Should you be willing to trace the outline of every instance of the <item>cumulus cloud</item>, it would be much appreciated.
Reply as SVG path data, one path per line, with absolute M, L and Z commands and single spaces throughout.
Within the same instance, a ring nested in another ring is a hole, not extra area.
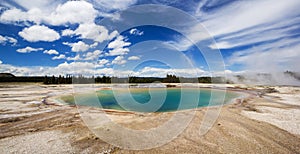
M 66 59 L 66 56 L 63 54 L 58 55 L 60 56 L 55 56 L 51 59 L 53 60 Z
M 107 56 L 111 56 L 124 55 L 128 53 L 129 52 L 129 48 L 115 48 L 117 49 L 110 50 L 109 53 L 106 53 Z
M 27 46 L 27 47 L 15 50 L 18 52 L 21 53 L 27 53 L 39 51 L 43 50 L 43 48 L 34 48 Z
M 73 30 L 69 29 L 66 29 L 62 31 L 62 36 L 73 36 L 75 33 Z
M 29 76 L 46 75 L 54 75 L 77 74 L 81 74 L 86 76 L 99 75 L 111 76 L 126 77 L 130 75 L 134 76 L 149 77 L 164 77 L 168 74 L 174 74 L 178 76 L 187 77 L 195 76 L 196 73 L 201 74 L 208 73 L 200 69 L 172 69 L 164 68 L 146 67 L 140 70 L 135 71 L 129 70 L 121 70 L 110 68 L 100 68 L 109 63 L 109 60 L 105 59 L 100 59 L 97 64 L 90 62 L 72 62 L 70 63 L 66 62 L 62 63 L 57 66 L 53 67 L 38 66 L 34 67 L 24 67 L 2 64 L 1 63 L 0 72 L 8 72 L 18 76 L 29 75 Z
M 114 31 L 109 34 L 109 32 L 105 27 L 100 25 L 96 25 L 95 23 L 83 23 L 85 24 L 80 24 L 77 29 L 73 30 L 75 31 L 69 29 L 63 30 L 62 33 L 63 36 L 69 36 L 76 35 L 80 36 L 80 38 L 93 40 L 97 42 L 102 42 L 105 40 L 110 40 L 115 37 L 118 33 L 117 31 Z
M 3 63 L 0 59 L 0 64 L 2 64 Z
M 98 61 L 97 66 L 98 67 L 103 67 L 110 62 L 108 61 L 110 60 L 104 59 L 102 59 Z
M 127 47 L 132 44 L 130 42 L 126 42 L 125 38 L 121 35 L 119 36 L 113 41 L 108 44 L 107 48 L 110 48 L 109 53 L 105 54 L 108 56 L 113 56 L 124 55 L 128 53 L 129 52 L 129 48 L 127 48 Z
M 55 9 L 50 11 L 46 11 L 42 10 L 44 8 L 35 7 L 31 8 L 31 6 L 28 11 L 23 11 L 19 9 L 15 8 L 10 9 L 5 11 L 1 14 L 0 19 L 3 22 L 7 22 L 11 23 L 18 22 L 33 22 L 37 24 L 44 23 L 52 25 L 57 25 L 55 26 L 71 23 L 69 24 L 84 23 L 92 23 L 97 16 L 97 12 L 94 8 L 93 5 L 85 1 L 68 1 L 63 4 L 59 4 Z
M 76 55 L 75 57 L 67 57 L 66 59 L 69 61 L 74 61 L 81 60 L 81 59 L 80 55 Z
M 52 72 L 63 74 L 80 74 L 88 76 L 94 75 L 95 73 L 95 65 L 94 63 L 86 62 L 73 62 L 69 63 L 65 62 L 61 64 L 60 64 L 52 69 L 55 70 Z
M 91 76 L 94 75 L 95 71 L 95 66 L 93 63 L 83 62 L 75 62 L 67 63 L 69 62 L 65 62 L 53 67 L 41 66 L 27 67 L 23 67 L 4 64 L 2 64 L 0 68 L 0 72 L 8 72 L 18 76 L 31 76 L 50 75 L 54 75 L 59 76 L 57 75 L 76 74 L 82 74 L 87 76 Z M 108 73 L 112 70 L 110 69 L 102 69 L 104 70 L 99 70 L 99 72 Z
M 113 41 L 108 44 L 108 48 L 114 49 L 117 48 L 121 48 L 127 46 L 128 46 L 132 43 L 124 41 L 124 37 L 120 35 L 121 36 L 119 36 Z
M 140 57 L 136 56 L 132 56 L 128 57 L 128 60 L 140 60 Z
M 43 53 L 51 55 L 58 55 L 59 53 L 59 52 L 53 49 L 49 49 L 51 50 L 45 50 Z
M 39 15 L 38 14 L 34 14 L 31 12 L 37 12 L 35 11 L 31 11 L 25 12 L 21 10 L 16 8 L 12 8 L 12 9 L 7 10 L 2 13 L 0 17 L 0 21 L 3 22 L 9 22 L 7 23 L 16 22 L 26 21 L 28 20 L 36 23 L 40 23 L 40 18 L 35 16 Z M 41 13 L 40 9 L 39 11 L 39 14 Z
M 54 25 L 61 25 L 67 23 L 72 23 L 70 24 L 79 23 L 90 23 L 94 22 L 97 12 L 93 7 L 93 5 L 85 1 L 68 1 L 62 5 L 59 5 L 56 9 L 54 13 L 53 11 L 47 19 L 46 17 L 46 21 L 51 24 Z
M 12 44 L 13 46 L 17 44 L 18 41 L 14 38 L 12 37 L 4 36 L 0 35 L 0 44 L 6 45 L 8 43 Z
M 82 41 L 78 41 L 80 42 L 74 43 L 63 42 L 64 45 L 66 45 L 70 46 L 72 51 L 75 52 L 83 52 L 87 51 L 90 47 L 90 46 Z
M 127 62 L 124 58 L 124 56 L 118 56 L 112 61 L 112 65 L 113 64 L 121 65 L 126 63 Z
M 144 32 L 139 30 L 135 28 L 132 29 L 128 32 L 132 35 L 136 35 L 140 36 L 144 34 Z
M 136 76 L 147 77 L 151 76 L 152 77 L 165 77 L 167 73 L 168 74 L 173 74 L 177 76 L 184 77 L 197 77 L 201 75 L 208 74 L 208 72 L 205 72 L 205 71 L 198 68 L 196 69 L 190 69 L 168 68 L 164 68 L 148 67 L 144 67 L 144 68 L 140 70 L 133 73 L 132 75 Z
M 60 37 L 60 35 L 55 31 L 54 30 L 47 27 L 43 25 L 42 26 L 38 25 L 35 25 L 28 28 L 24 28 L 21 32 L 18 33 L 21 37 L 30 42 L 34 42 L 43 41 L 52 42 L 59 39 Z
M 84 60 L 93 60 L 98 59 L 101 55 L 102 57 L 102 54 L 103 52 L 99 50 L 95 50 L 94 52 L 89 52 L 84 55 L 85 56 Z

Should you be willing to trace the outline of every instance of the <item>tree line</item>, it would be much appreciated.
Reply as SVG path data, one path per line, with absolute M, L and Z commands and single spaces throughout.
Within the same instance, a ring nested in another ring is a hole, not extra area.
M 155 82 L 170 83 L 227 83 L 230 82 L 225 79 L 226 78 L 218 77 L 206 77 L 190 78 L 178 77 L 174 75 L 171 75 L 167 74 L 166 77 L 138 77 L 132 76 L 125 78 L 104 76 L 100 76 L 94 77 L 95 76 L 87 77 L 86 77 L 82 75 L 75 76 L 71 75 L 62 76 L 62 75 L 57 76 L 51 75 L 53 76 L 47 76 L 47 75 L 42 77 L 40 76 L 10 76 L 0 77 L 0 82 L 41 82 L 45 84 L 73 84 L 71 83 L 77 84 L 98 83 L 108 83 L 106 84 L 115 83 L 151 83 Z

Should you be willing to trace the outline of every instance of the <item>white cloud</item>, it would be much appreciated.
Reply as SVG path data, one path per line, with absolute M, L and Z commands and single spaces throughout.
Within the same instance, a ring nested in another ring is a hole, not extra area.
M 69 23 L 71 24 L 82 23 L 92 23 L 96 17 L 97 16 L 97 12 L 93 7 L 93 5 L 85 1 L 68 1 L 63 4 L 56 5 L 52 5 L 55 7 L 55 9 L 51 8 L 40 7 L 39 6 L 35 7 L 27 7 L 30 9 L 27 11 L 23 11 L 19 9 L 14 8 L 4 11 L 0 17 L 1 22 L 8 22 L 12 23 L 21 21 L 26 22 L 28 21 L 33 22 L 37 24 L 44 23 L 52 25 L 61 25 Z
M 140 60 L 140 57 L 136 56 L 132 56 L 128 57 L 128 60 Z
M 195 76 L 195 74 L 205 74 L 209 73 L 199 69 L 170 69 L 164 68 L 146 67 L 138 71 L 126 70 L 119 70 L 111 68 L 100 68 L 103 67 L 110 62 L 106 59 L 100 59 L 97 64 L 90 62 L 72 62 L 70 63 L 66 62 L 62 63 L 57 66 L 53 67 L 46 67 L 42 66 L 30 67 L 24 67 L 2 64 L 1 63 L 0 72 L 8 72 L 18 76 L 27 75 L 31 76 L 50 75 L 54 75 L 77 74 L 81 74 L 87 76 L 98 75 L 113 76 L 124 77 L 128 77 L 129 75 L 133 76 L 150 77 L 164 77 L 168 74 L 174 74 L 178 76 L 184 77 L 188 77 Z
M 121 0 L 123 1 L 117 0 L 104 0 L 98 1 L 90 0 L 95 6 L 95 7 L 104 11 L 109 12 L 115 10 L 122 10 L 126 9 L 130 6 L 136 3 L 138 1 L 136 0 Z
M 51 55 L 58 55 L 59 53 L 59 52 L 53 49 L 49 49 L 51 50 L 45 50 L 43 53 Z
M 270 0 L 265 0 L 263 1 L 239 1 L 212 13 L 213 14 L 203 14 L 204 21 L 205 19 L 206 21 L 202 23 L 207 26 L 208 30 L 215 36 L 220 34 L 224 34 L 237 31 L 251 27 L 270 22 L 279 21 L 287 16 L 293 16 L 298 14 L 298 7 L 300 3 L 298 0 L 292 0 L 282 1 L 274 3 L 274 1 Z M 217 25 L 221 23 L 226 23 L 226 26 Z
M 15 66 L 7 64 L 0 64 L 1 65 L 0 70 L 0 72 L 6 72 L 11 73 L 17 76 L 41 76 L 46 75 L 53 76 L 51 75 L 59 76 L 57 75 L 76 74 L 82 74 L 88 76 L 94 75 L 94 73 L 101 74 L 112 74 L 113 70 L 110 68 L 105 68 L 97 70 L 95 69 L 95 65 L 94 63 L 84 62 L 73 62 L 69 63 L 65 62 L 54 67 L 40 66 L 27 67 L 21 66 Z
M 209 45 L 210 48 L 213 49 L 225 49 L 233 47 L 230 43 L 223 41 L 224 42 L 220 42 Z
M 27 46 L 27 47 L 15 50 L 18 52 L 21 53 L 27 53 L 39 51 L 43 50 L 43 48 L 34 48 Z
M 210 73 L 206 72 L 205 71 L 198 68 L 196 69 L 182 69 L 176 68 L 178 69 L 164 68 L 148 67 L 144 67 L 144 68 L 140 70 L 133 73 L 132 75 L 134 76 L 147 77 L 151 76 L 152 77 L 164 77 L 168 74 L 175 74 L 176 76 L 185 77 L 197 77 L 203 75 L 209 74 Z
M 90 45 L 90 48 L 95 48 L 100 44 L 98 42 L 94 42 L 94 43 Z
M 109 63 L 109 60 L 105 59 L 102 59 L 100 60 L 99 60 L 97 64 L 98 64 L 97 67 L 105 67 L 103 66 Z
M 124 37 L 120 35 L 121 36 L 119 36 L 113 41 L 108 44 L 108 48 L 112 50 L 109 50 L 109 53 L 105 54 L 108 56 L 113 56 L 124 55 L 128 53 L 129 52 L 129 48 L 127 48 L 127 47 L 132 44 L 129 42 L 124 41 L 125 38 Z
M 76 43 L 71 43 L 63 42 L 64 45 L 66 45 L 70 46 L 72 51 L 75 52 L 83 52 L 87 51 L 90 47 L 90 46 L 82 41 L 80 41 Z
M 85 62 L 73 62 L 69 63 L 65 62 L 61 64 L 60 64 L 56 67 L 53 69 L 56 74 L 58 73 L 61 74 L 75 74 L 90 75 L 94 75 L 95 71 L 95 65 L 93 63 Z
M 0 64 L 2 64 L 3 63 L 0 59 Z
M 54 25 L 60 25 L 68 23 L 74 24 L 75 23 L 90 23 L 94 22 L 97 12 L 93 7 L 93 5 L 85 1 L 67 1 L 67 2 L 63 4 L 58 6 L 55 11 L 56 12 L 52 12 L 48 18 L 46 18 L 46 21 L 51 24 Z
M 62 35 L 65 36 L 79 35 L 80 37 L 80 38 L 93 40 L 97 42 L 102 42 L 105 40 L 110 40 L 114 38 L 118 33 L 117 31 L 113 31 L 113 32 L 109 34 L 109 32 L 105 27 L 100 25 L 96 25 L 95 23 L 83 23 L 82 25 L 81 23 L 77 29 L 73 31 L 74 30 L 67 29 L 62 32 Z
M 191 47 L 193 45 L 194 45 L 192 42 L 186 39 L 183 38 L 181 39 L 176 40 L 176 39 L 173 41 L 166 41 L 162 43 L 167 47 L 171 49 L 175 49 L 179 51 L 185 51 Z
M 136 35 L 140 36 L 144 34 L 144 32 L 139 30 L 135 28 L 131 29 L 129 33 L 132 35 Z
M 76 55 L 75 57 L 67 57 L 66 59 L 69 61 L 74 61 L 81 60 L 81 59 L 80 55 Z
M 198 10 L 196 11 L 198 18 L 201 22 L 191 25 L 188 30 L 185 29 L 184 35 L 194 42 L 199 42 L 213 37 L 216 38 L 217 45 L 209 45 L 214 49 L 218 46 L 224 48 L 228 48 L 255 43 L 261 41 L 266 41 L 270 40 L 272 36 L 276 36 L 278 38 L 287 36 L 292 34 L 282 31 L 280 32 L 276 31 L 276 27 L 282 29 L 287 28 L 279 24 L 286 22 L 285 24 L 290 26 L 296 24 L 297 26 L 299 22 L 294 23 L 299 12 L 298 6 L 300 5 L 300 1 L 296 0 L 279 1 L 275 3 L 273 0 L 264 0 L 262 1 L 236 1 L 213 10 L 205 11 L 201 7 L 208 5 L 204 2 L 200 1 Z M 179 42 L 177 46 L 184 47 L 185 50 L 192 46 L 193 44 L 183 40 Z M 238 35 L 243 35 L 244 33 L 246 37 L 239 38 Z M 292 20 L 287 22 L 285 21 L 292 19 Z M 227 26 L 223 26 L 225 22 Z M 266 31 L 270 33 L 263 33 Z M 209 33 L 205 32 L 208 30 Z M 224 40 L 223 38 L 228 38 Z
M 94 71 L 94 64 L 90 63 L 80 62 L 74 62 L 70 63 L 64 62 L 64 63 L 57 65 L 59 66 L 53 67 L 38 66 L 32 67 L 26 67 L 9 65 L 5 64 L 1 64 L 0 71 L 1 72 L 8 72 L 18 76 L 32 76 L 51 75 L 55 75 L 76 74 L 93 75 Z M 107 70 L 104 71 L 107 72 Z
M 7 37 L 9 43 L 13 43 L 11 44 L 16 45 L 18 41 L 14 38 L 10 37 Z
M 113 64 L 121 65 L 126 63 L 127 62 L 124 58 L 123 56 L 118 56 L 112 61 L 112 65 Z
M 18 41 L 14 38 L 12 37 L 4 36 L 0 35 L 0 44 L 6 45 L 8 43 L 12 44 L 13 46 L 17 44 Z
M 117 49 L 110 50 L 109 53 L 105 54 L 108 56 L 111 56 L 124 55 L 128 53 L 129 51 L 129 49 L 127 48 L 115 48 Z
M 99 50 L 95 50 L 94 52 L 89 52 L 84 55 L 85 57 L 84 61 L 85 60 L 94 60 L 99 58 L 103 52 Z
M 124 37 L 120 35 L 121 36 L 119 36 L 113 41 L 108 44 L 108 48 L 113 49 L 118 48 L 122 48 L 126 46 L 128 46 L 132 43 L 128 42 L 126 42 L 124 41 Z
M 60 37 L 60 35 L 55 31 L 54 30 L 42 25 L 43 26 L 37 25 L 35 25 L 28 28 L 24 28 L 21 32 L 17 33 L 26 40 L 30 42 L 34 42 L 43 41 L 51 42 L 59 39 Z
M 55 56 L 51 59 L 53 60 L 66 59 L 66 56 L 63 54 L 58 55 L 60 56 Z
M 240 33 L 227 35 L 218 39 L 216 45 L 209 45 L 212 49 L 216 49 L 216 46 L 218 46 L 220 50 L 221 49 L 228 49 L 236 47 L 263 42 L 270 41 L 278 40 L 278 38 L 288 40 L 286 39 L 292 37 L 296 34 L 290 32 L 297 30 L 299 27 L 298 23 L 300 22 L 300 18 L 295 20 L 293 19 L 287 22 L 286 21 L 280 22 L 266 26 L 265 26 L 258 28 L 254 28 Z
M 11 9 L 7 10 L 2 13 L 0 17 L 0 21 L 3 22 L 16 22 L 25 21 L 29 20 L 35 22 L 35 23 L 39 23 L 41 19 L 37 18 L 28 19 L 32 17 L 29 16 L 32 16 L 30 12 L 26 13 L 28 12 L 23 12 L 22 10 L 14 8 Z M 34 20 L 36 21 L 33 21 Z
M 242 51 L 234 53 L 233 55 L 228 58 L 228 63 L 231 65 L 239 64 L 245 67 L 244 69 L 249 70 L 255 72 L 282 72 L 288 70 L 299 72 L 300 72 L 299 66 L 300 52 L 297 52 L 300 50 L 300 46 L 298 43 L 297 45 L 284 47 L 272 48 L 271 50 L 263 51 L 259 50 L 259 48 L 252 48 L 245 51 Z
M 12 0 L 15 2 L 13 3 L 17 3 L 20 7 L 21 6 L 26 9 L 28 10 L 36 8 L 40 8 L 44 10 L 48 10 L 49 9 L 51 10 L 58 5 L 61 1 L 62 0 L 32 0 L 28 1 L 20 0 Z
M 66 29 L 62 31 L 62 36 L 71 36 L 75 34 L 76 33 L 72 30 L 70 29 Z

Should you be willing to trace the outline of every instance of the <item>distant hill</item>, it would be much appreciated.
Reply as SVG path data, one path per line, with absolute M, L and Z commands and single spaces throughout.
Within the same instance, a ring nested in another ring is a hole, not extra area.
M 7 78 L 11 77 L 15 77 L 16 76 L 10 73 L 0 73 L 0 78 L 3 77 Z

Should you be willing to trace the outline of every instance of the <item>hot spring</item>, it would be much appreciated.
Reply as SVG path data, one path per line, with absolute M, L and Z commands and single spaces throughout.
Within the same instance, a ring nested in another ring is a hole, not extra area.
M 234 92 L 222 90 L 199 88 L 154 88 L 149 89 L 145 88 L 133 88 L 125 89 L 120 88 L 116 89 L 102 89 L 95 92 L 82 94 L 77 94 L 73 96 L 64 96 L 59 99 L 68 104 L 74 104 L 82 106 L 86 106 L 97 107 L 105 109 L 124 110 L 128 111 L 145 112 L 164 112 L 196 108 L 210 106 L 222 105 L 231 102 L 232 100 L 241 96 L 241 94 Z

